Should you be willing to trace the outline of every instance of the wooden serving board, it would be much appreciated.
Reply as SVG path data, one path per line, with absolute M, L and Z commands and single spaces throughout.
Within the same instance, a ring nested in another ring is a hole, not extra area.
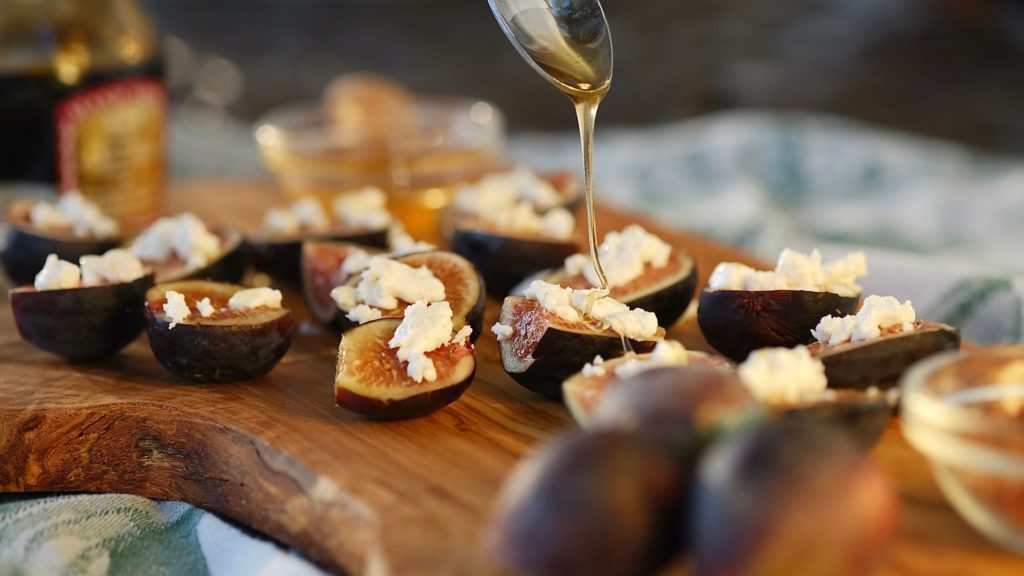
M 479 539 L 498 487 L 515 462 L 538 442 L 574 425 L 563 407 L 524 390 L 502 373 L 493 339 L 486 335 L 479 341 L 477 379 L 460 401 L 430 416 L 414 420 L 375 424 L 334 406 L 332 387 L 337 335 L 300 329 L 289 354 L 269 376 L 248 382 L 208 385 L 178 382 L 153 359 L 144 336 L 110 361 L 73 365 L 33 348 L 18 338 L 8 306 L 0 310 L 0 492 L 120 492 L 187 501 L 236 520 L 296 548 L 327 569 L 354 574 L 483 574 L 496 572 L 481 551 Z M 906 445 L 894 424 L 873 455 L 899 485 L 904 505 L 903 533 L 884 573 L 895 575 L 1024 575 L 1024 559 L 998 550 L 971 530 L 951 509 L 932 482 L 926 463 Z M 204 182 L 176 188 L 172 208 L 187 208 L 224 223 L 252 223 L 275 195 L 266 183 Z M 690 235 L 664 232 L 665 238 L 693 252 L 704 275 L 721 259 L 750 261 L 741 253 Z M 706 347 L 691 318 L 672 331 L 691 348 Z M 603 209 L 600 218 L 603 229 L 620 228 L 629 218 Z M 289 292 L 285 305 L 302 310 L 301 298 Z

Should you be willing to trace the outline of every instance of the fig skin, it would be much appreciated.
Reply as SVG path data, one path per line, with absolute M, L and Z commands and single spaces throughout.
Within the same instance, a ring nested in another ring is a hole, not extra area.
M 755 349 L 767 347 L 793 347 L 814 342 L 811 330 L 816 327 L 822 317 L 829 315 L 841 316 L 855 313 L 859 303 L 859 296 L 847 297 L 827 292 L 792 290 L 749 291 L 744 290 L 704 290 L 700 296 L 698 308 L 698 323 L 705 338 L 715 350 L 734 361 L 741 362 Z
M 388 347 L 388 343 L 401 323 L 401 319 L 387 319 L 375 320 L 359 326 L 343 335 L 339 348 L 334 390 L 337 405 L 374 420 L 394 420 L 421 417 L 433 412 L 457 400 L 468 389 L 474 378 L 476 366 L 472 345 L 459 346 L 450 344 L 437 351 L 428 354 L 435 362 L 441 386 L 434 382 L 417 383 L 405 374 L 406 366 L 397 360 L 396 353 Z M 360 379 L 359 369 L 378 371 L 373 377 L 402 381 L 411 392 L 403 398 L 385 398 L 374 396 L 369 384 Z
M 816 343 L 809 345 L 808 350 L 823 362 L 830 388 L 865 390 L 872 386 L 884 389 L 896 386 L 903 373 L 913 364 L 925 358 L 943 351 L 959 349 L 961 340 L 959 331 L 952 326 L 933 322 L 918 322 L 912 331 L 891 334 L 869 341 L 826 346 Z
M 487 285 L 490 296 L 501 299 L 524 279 L 539 272 L 561 265 L 567 257 L 578 252 L 579 248 L 575 242 L 501 235 L 483 230 L 456 227 L 451 238 L 452 250 L 471 261 L 479 270 Z
M 693 498 L 693 512 L 689 514 L 695 576 L 736 575 L 769 576 L 812 575 L 857 576 L 874 573 L 898 527 L 898 499 L 889 481 L 846 435 L 819 423 L 779 421 L 754 427 L 720 438 L 702 459 Z
M 786 420 L 817 422 L 830 426 L 848 435 L 862 451 L 867 452 L 879 441 L 896 412 L 896 405 L 883 392 L 873 395 L 857 390 L 835 390 L 836 397 L 819 399 L 795 405 L 775 407 L 776 416 Z
M 577 433 L 561 437 L 518 465 L 503 486 L 494 517 L 486 535 L 486 548 L 498 564 L 512 571 L 537 576 L 628 576 L 652 573 L 667 563 L 677 551 L 679 517 L 676 512 L 684 496 L 687 476 L 671 448 L 641 434 L 617 430 L 605 430 L 587 434 Z
M 687 253 L 673 248 L 670 266 L 678 267 L 678 271 L 664 278 L 664 269 L 646 269 L 643 275 L 626 285 L 616 287 L 611 290 L 610 296 L 632 308 L 638 308 L 655 313 L 660 327 L 669 328 L 685 313 L 695 293 L 698 278 L 696 261 Z M 577 289 L 594 288 L 581 274 L 569 280 L 563 267 L 537 276 L 547 282 Z M 519 284 L 513 292 L 520 293 L 529 283 L 525 281 Z
M 447 298 L 451 303 L 451 293 L 454 283 L 445 279 L 444 274 L 439 273 L 442 258 L 462 266 L 465 271 L 473 270 L 471 278 L 464 278 L 462 289 L 466 294 L 466 298 L 472 300 L 471 305 L 467 311 L 463 312 L 453 309 L 454 314 L 453 321 L 456 330 L 467 324 L 473 329 L 469 341 L 474 344 L 482 334 L 486 299 L 485 281 L 473 265 L 463 257 L 452 252 L 438 250 L 414 253 L 395 258 L 395 260 L 413 267 L 427 266 L 445 285 Z M 337 309 L 336 320 L 343 333 L 358 326 L 356 322 L 351 321 L 342 310 Z M 383 318 L 402 318 L 407 304 L 401 304 L 395 310 L 383 311 Z M 354 286 L 361 280 L 358 274 L 346 280 L 346 284 Z M 471 292 L 478 292 L 474 296 Z
M 36 275 L 44 266 L 47 256 L 52 253 L 57 254 L 61 259 L 77 263 L 82 256 L 103 253 L 118 246 L 121 239 L 111 239 L 79 238 L 69 235 L 50 234 L 22 223 L 8 222 L 5 247 L 0 258 L 7 276 L 16 286 L 32 284 Z
M 542 308 L 537 302 L 516 296 L 507 296 L 503 303 L 500 316 L 500 323 L 513 327 L 515 333 L 510 339 L 498 341 L 503 369 L 519 384 L 532 391 L 553 399 L 562 399 L 562 382 L 581 369 L 597 355 L 607 359 L 622 356 L 624 352 L 620 336 L 610 330 L 599 332 L 580 325 L 572 325 L 559 319 Z M 657 340 L 640 341 L 629 340 L 634 352 L 643 353 L 652 351 Z M 524 359 L 518 351 L 528 345 L 523 336 L 524 332 L 537 342 Z
M 65 289 L 40 291 L 31 286 L 12 289 L 9 296 L 17 329 L 23 338 L 39 348 L 74 361 L 88 361 L 112 356 L 133 341 L 141 332 L 145 325 L 143 311 L 146 291 L 154 284 L 154 274 L 148 274 L 131 282 Z
M 162 308 L 166 291 L 173 290 L 185 293 L 188 299 L 221 293 L 226 299 L 242 286 L 201 281 L 180 281 L 156 285 L 147 292 L 145 309 L 147 331 L 151 348 L 158 361 L 171 372 L 182 379 L 195 382 L 228 382 L 252 379 L 268 373 L 273 369 L 289 349 L 296 322 L 288 309 L 252 310 L 257 318 L 241 318 L 233 323 L 214 317 L 206 319 L 194 314 L 171 329 Z
M 303 275 L 302 265 L 303 247 L 305 241 L 346 242 L 366 247 L 384 249 L 388 248 L 388 237 L 386 228 L 375 231 L 369 231 L 345 234 L 341 233 L 321 235 L 314 234 L 304 237 L 293 237 L 285 239 L 279 239 L 252 237 L 249 240 L 252 264 L 255 270 L 266 273 L 274 278 L 296 285 L 301 283 Z

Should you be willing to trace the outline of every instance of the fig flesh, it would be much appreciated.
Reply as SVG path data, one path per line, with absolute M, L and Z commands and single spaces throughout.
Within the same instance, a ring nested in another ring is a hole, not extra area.
M 815 343 L 808 345 L 808 350 L 823 362 L 830 388 L 866 390 L 871 387 L 890 388 L 897 385 L 902 374 L 913 364 L 925 358 L 946 350 L 957 350 L 960 346 L 960 335 L 957 329 L 946 324 L 918 321 L 910 331 L 891 332 L 873 340 L 830 345 Z
M 308 307 L 316 320 L 324 324 L 336 323 L 339 317 L 337 305 L 330 295 L 333 288 L 344 283 L 350 276 L 342 271 L 342 266 L 349 256 L 356 252 L 365 252 L 371 254 L 379 253 L 379 250 L 341 242 L 304 242 L 302 246 L 301 259 L 303 293 Z
M 32 226 L 29 219 L 30 208 L 36 203 L 29 201 L 14 201 L 8 209 L 5 218 L 7 227 L 4 248 L 0 258 L 7 276 L 16 285 L 26 285 L 32 283 L 37 272 L 43 268 L 47 256 L 52 253 L 64 260 L 77 263 L 83 255 L 102 254 L 120 244 L 121 238 L 85 238 L 74 236 L 70 231 L 52 230 L 45 230 Z
M 638 379 L 645 382 L 659 380 L 659 374 L 639 374 L 625 377 L 615 374 L 618 368 L 632 359 L 641 362 L 649 360 L 652 354 L 623 355 L 601 363 L 599 373 L 585 374 L 579 371 L 562 383 L 562 395 L 566 406 L 576 422 L 584 429 L 590 429 L 593 425 L 594 413 L 612 391 L 623 383 Z M 732 368 L 724 358 L 697 351 L 687 351 L 688 363 L 685 367 L 700 367 L 717 368 L 731 372 Z M 652 367 L 643 372 L 659 370 L 668 366 Z M 652 387 L 650 394 L 656 396 L 660 393 Z M 740 388 L 744 396 L 749 396 L 746 391 Z
M 453 252 L 436 250 L 409 254 L 394 259 L 413 268 L 426 267 L 445 286 L 445 300 L 449 302 L 453 312 L 453 323 L 456 331 L 468 324 L 472 329 L 471 341 L 475 342 L 482 334 L 484 309 L 486 303 L 484 283 L 473 264 L 463 257 Z M 398 307 L 388 310 L 382 310 L 382 318 L 402 318 L 406 309 L 410 303 L 400 302 Z M 359 325 L 345 316 L 345 312 L 336 308 L 337 318 L 344 332 Z M 361 278 L 359 274 L 355 274 L 346 281 L 346 285 L 356 286 Z
M 704 290 L 699 298 L 698 323 L 707 342 L 720 353 L 737 362 L 743 361 L 754 349 L 770 347 L 790 348 L 814 342 L 811 332 L 824 315 L 840 316 L 855 313 L 860 297 L 839 295 L 834 293 L 797 290 L 776 290 L 758 291 L 736 290 Z
M 243 287 L 236 285 L 193 280 L 187 280 L 156 285 L 147 292 L 145 309 L 149 342 L 154 355 L 163 366 L 181 379 L 198 382 L 223 382 L 245 380 L 264 375 L 273 369 L 290 347 L 295 324 L 292 314 L 288 309 L 261 307 L 234 311 L 228 307 L 228 300 Z M 183 294 L 191 312 L 190 316 L 171 327 L 171 321 L 163 310 L 168 290 Z M 195 304 L 203 298 L 208 298 L 215 311 L 210 317 L 203 317 Z
M 388 245 L 388 234 L 386 229 L 361 231 L 351 230 L 338 230 L 331 232 L 283 237 L 250 237 L 249 242 L 251 247 L 253 268 L 278 279 L 297 284 L 303 279 L 303 245 L 308 242 L 346 242 L 369 248 L 386 249 Z
M 679 518 L 677 511 L 682 502 L 687 477 L 674 452 L 663 444 L 637 433 L 618 430 L 604 430 L 587 434 L 578 433 L 562 437 L 518 465 L 503 485 L 494 518 L 486 535 L 487 549 L 497 563 L 513 572 L 541 576 L 628 576 L 653 573 L 677 552 Z
M 691 256 L 674 248 L 666 266 L 659 268 L 646 266 L 643 274 L 629 283 L 612 288 L 609 296 L 633 308 L 639 308 L 656 313 L 660 327 L 669 328 L 684 314 L 694 295 L 697 282 L 697 268 L 696 263 Z M 540 277 L 547 282 L 577 289 L 594 288 L 583 274 L 567 275 L 565 268 L 559 268 Z
M 22 337 L 39 348 L 74 361 L 94 360 L 110 356 L 116 353 L 136 338 L 145 326 L 143 310 L 147 290 L 153 285 L 154 277 L 151 273 L 130 282 L 54 290 L 36 290 L 32 285 L 10 290 L 9 296 L 17 329 Z
M 897 530 L 898 503 L 896 494 L 884 474 L 863 455 L 847 436 L 821 424 L 781 421 L 761 425 L 719 438 L 703 458 L 699 469 L 690 522 L 695 575 L 702 576 L 736 575 L 775 576 L 803 575 L 856 576 L 874 573 Z
M 157 284 L 186 280 L 207 280 L 217 282 L 236 283 L 242 280 L 249 261 L 249 249 L 241 230 L 209 228 L 220 241 L 221 254 L 200 268 L 190 268 L 183 259 L 174 257 L 161 261 L 143 260 L 143 264 L 155 271 Z
M 402 320 L 388 318 L 371 321 L 345 332 L 340 342 L 334 389 L 338 405 L 372 419 L 389 420 L 421 417 L 456 401 L 470 385 L 474 376 L 476 365 L 472 345 L 450 343 L 426 355 L 434 363 L 438 377 L 433 381 L 417 382 L 407 374 L 406 365 L 398 360 L 397 351 L 389 348 L 389 343 Z
M 596 329 L 585 324 L 568 322 L 547 311 L 536 301 L 516 296 L 509 296 L 504 299 L 500 315 L 500 323 L 513 329 L 512 336 L 498 340 L 503 369 L 517 382 L 528 389 L 551 398 L 561 398 L 563 381 L 580 370 L 597 355 L 610 359 L 624 355 L 621 337 L 613 331 Z M 654 339 L 644 341 L 630 340 L 633 351 L 640 353 L 650 352 L 664 333 L 660 328 L 659 333 Z

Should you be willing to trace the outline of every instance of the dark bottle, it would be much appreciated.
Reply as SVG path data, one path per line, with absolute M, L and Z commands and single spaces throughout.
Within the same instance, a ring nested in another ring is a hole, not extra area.
M 158 35 L 145 10 L 134 0 L 0 0 L 0 184 L 16 182 L 53 183 L 56 193 L 76 189 L 99 204 L 106 212 L 123 219 L 147 219 L 159 210 L 164 183 L 167 95 L 163 81 Z

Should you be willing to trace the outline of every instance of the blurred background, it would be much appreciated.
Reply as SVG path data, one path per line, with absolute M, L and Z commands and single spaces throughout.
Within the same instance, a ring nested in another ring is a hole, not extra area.
M 653 124 L 732 108 L 780 108 L 827 112 L 1017 155 L 1024 152 L 1024 0 L 605 0 L 616 50 L 615 83 L 601 110 L 599 126 Z M 561 95 L 532 72 L 511 48 L 482 0 L 147 0 L 163 32 L 167 35 L 168 80 L 177 104 L 176 130 L 209 136 L 246 126 L 270 107 L 298 98 L 316 99 L 330 78 L 350 71 L 371 70 L 389 74 L 417 92 L 468 94 L 491 100 L 505 110 L 510 132 L 574 130 L 574 119 Z

